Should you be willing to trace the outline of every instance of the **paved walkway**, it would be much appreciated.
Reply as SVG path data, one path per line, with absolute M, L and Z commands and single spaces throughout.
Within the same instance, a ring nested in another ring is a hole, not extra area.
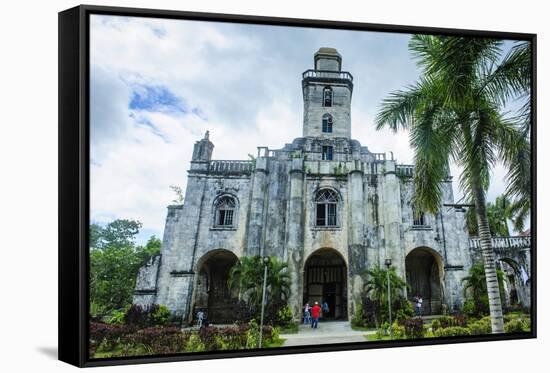
M 317 345 L 322 344 L 360 342 L 366 342 L 366 338 L 365 335 L 377 333 L 374 331 L 356 331 L 351 328 L 349 321 L 328 321 L 324 322 L 320 321 L 317 329 L 314 329 L 309 325 L 300 324 L 298 333 L 294 334 L 281 334 L 280 337 L 285 339 L 283 346 Z

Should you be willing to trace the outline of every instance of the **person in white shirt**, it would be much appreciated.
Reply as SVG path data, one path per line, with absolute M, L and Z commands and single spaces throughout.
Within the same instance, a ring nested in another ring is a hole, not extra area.
M 415 306 L 416 314 L 417 316 L 421 316 L 422 310 L 422 306 L 423 300 L 421 296 L 417 294 L 417 295 L 415 298 Z

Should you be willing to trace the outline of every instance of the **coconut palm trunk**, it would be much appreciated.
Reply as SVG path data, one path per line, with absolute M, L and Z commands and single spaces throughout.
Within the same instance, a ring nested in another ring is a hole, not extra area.
M 495 262 L 495 257 L 492 245 L 491 237 L 487 215 L 486 207 L 485 194 L 482 186 L 473 187 L 473 195 L 478 225 L 478 234 L 480 241 L 482 255 L 484 265 L 487 288 L 492 330 L 494 334 L 504 332 L 504 324 L 500 293 Z

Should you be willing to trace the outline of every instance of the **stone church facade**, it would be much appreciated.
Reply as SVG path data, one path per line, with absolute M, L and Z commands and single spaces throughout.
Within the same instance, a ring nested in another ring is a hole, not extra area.
M 386 259 L 391 259 L 398 273 L 410 286 L 407 296 L 423 295 L 424 313 L 439 314 L 444 307 L 450 311 L 459 308 L 463 301 L 461 280 L 467 273 L 472 263 L 464 210 L 454 203 L 451 175 L 441 182 L 443 193 L 442 206 L 436 214 L 414 213 L 412 176 L 415 166 L 398 164 L 391 153 L 374 153 L 351 137 L 351 107 L 354 77 L 342 69 L 342 58 L 334 48 L 321 48 L 314 56 L 314 68 L 304 72 L 302 82 L 304 106 L 303 136 L 276 150 L 260 147 L 254 160 L 212 160 L 214 145 L 208 135 L 195 143 L 183 205 L 169 206 L 160 256 L 154 258 L 139 271 L 134 300 L 136 304 L 164 304 L 178 317 L 190 321 L 199 308 L 206 309 L 210 320 L 220 323 L 230 322 L 236 297 L 226 287 L 229 269 L 242 256 L 263 255 L 276 256 L 288 263 L 291 280 L 290 306 L 296 320 L 300 319 L 303 304 L 324 300 L 329 304 L 329 318 L 350 319 L 362 294 L 365 269 L 378 265 L 383 267 Z

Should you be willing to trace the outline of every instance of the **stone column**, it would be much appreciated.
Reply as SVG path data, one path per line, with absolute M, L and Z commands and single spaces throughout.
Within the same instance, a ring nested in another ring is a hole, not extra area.
M 253 176 L 248 225 L 246 253 L 247 256 L 262 255 L 263 253 L 263 244 L 262 240 L 264 223 L 264 210 L 267 187 L 268 175 L 267 160 L 267 156 L 258 156 L 256 160 L 255 170 Z
M 287 228 L 287 246 L 288 262 L 290 277 L 290 295 L 289 304 L 295 321 L 300 321 L 303 298 L 303 291 L 304 239 L 304 182 L 303 159 L 299 158 L 292 159 L 289 179 L 290 183 L 289 208 Z
M 355 160 L 352 169 L 349 174 L 349 185 L 348 202 L 350 225 L 349 223 L 348 246 L 348 256 L 349 260 L 348 267 L 348 276 L 349 280 L 348 289 L 348 312 L 350 319 L 355 310 L 355 301 L 359 300 L 361 295 L 363 284 L 361 273 L 366 267 L 365 227 L 365 195 L 363 187 L 363 178 L 364 174 L 362 168 L 361 160 Z
M 396 174 L 395 165 L 395 161 L 391 160 L 384 161 L 383 178 L 383 183 L 381 192 L 383 193 L 383 202 L 379 207 L 384 217 L 384 243 L 385 251 L 380 254 L 386 256 L 382 259 L 392 258 L 392 264 L 396 269 L 397 274 L 405 280 L 405 254 L 401 247 L 401 227 L 402 223 L 401 208 L 401 197 L 399 181 Z M 381 264 L 383 266 L 383 259 Z
M 204 164 L 200 162 L 192 162 L 183 206 L 169 206 L 161 251 L 161 260 L 157 284 L 157 303 L 166 305 L 175 316 L 186 319 L 190 310 L 192 294 L 192 286 L 196 261 L 196 249 L 203 208 L 206 179 L 202 176 Z

